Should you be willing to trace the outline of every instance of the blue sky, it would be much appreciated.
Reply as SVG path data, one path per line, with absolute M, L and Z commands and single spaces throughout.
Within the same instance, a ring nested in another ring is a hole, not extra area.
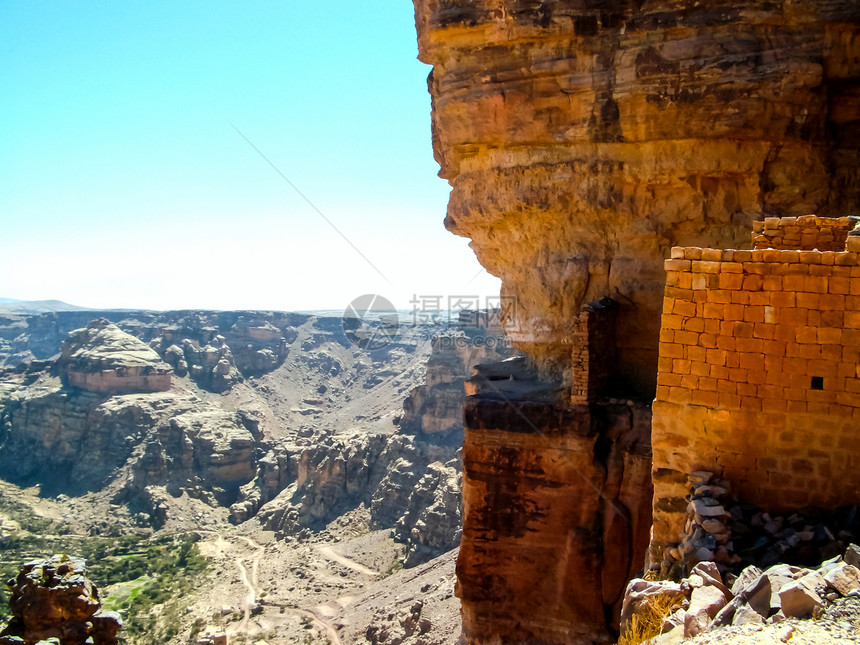
M 432 157 L 426 66 L 418 61 L 412 7 L 408 0 L 301 2 L 50 2 L 3 0 L 0 4 L 0 140 L 0 296 L 28 299 L 56 298 L 91 307 L 337 309 L 361 293 L 381 293 L 405 309 L 412 294 L 497 296 L 499 282 L 481 270 L 465 240 L 450 235 L 442 226 L 449 188 Z M 385 276 L 381 277 L 236 133 L 231 123 L 258 147 Z

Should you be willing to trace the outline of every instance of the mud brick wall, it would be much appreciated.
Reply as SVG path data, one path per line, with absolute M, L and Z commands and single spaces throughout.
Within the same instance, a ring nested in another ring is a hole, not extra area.
M 609 298 L 587 305 L 581 310 L 575 320 L 573 336 L 571 403 L 575 405 L 589 403 L 607 395 L 612 386 L 617 355 L 615 332 L 618 304 Z
M 812 505 L 831 507 L 860 503 L 860 270 L 856 250 L 860 237 L 847 241 L 852 252 L 780 250 L 736 251 L 675 247 L 665 265 L 667 275 L 660 342 L 658 383 L 652 430 L 654 497 L 654 530 L 651 548 L 652 567 L 668 559 L 666 546 L 676 544 L 683 529 L 687 472 L 707 469 L 729 478 L 740 497 L 775 512 Z
M 777 218 L 767 218 L 763 221 L 753 222 L 752 240 L 754 249 L 809 250 L 830 251 L 844 251 L 847 236 L 854 224 L 848 217 L 830 218 L 807 215 L 808 216 Z

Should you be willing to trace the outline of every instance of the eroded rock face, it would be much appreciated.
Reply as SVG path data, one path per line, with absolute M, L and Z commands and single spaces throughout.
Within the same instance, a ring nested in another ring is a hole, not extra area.
M 155 351 L 138 339 L 124 332 L 105 319 L 100 318 L 91 322 L 84 328 L 72 332 L 63 343 L 60 367 L 64 381 L 67 385 L 93 392 L 106 393 L 161 392 L 169 390 L 171 385 L 172 370 Z
M 264 477 L 290 482 L 284 489 L 269 488 L 258 483 L 255 489 L 263 491 L 261 498 L 254 501 L 263 503 L 257 516 L 265 527 L 285 535 L 297 534 L 304 528 L 320 528 L 344 512 L 363 504 L 369 508 L 373 528 L 394 528 L 394 538 L 408 546 L 404 565 L 414 566 L 455 548 L 460 540 L 460 484 L 458 447 L 449 445 L 436 445 L 406 435 L 362 434 L 347 437 L 331 438 L 317 445 L 279 456 L 277 465 L 271 464 L 272 471 L 264 470 Z M 246 500 L 234 505 L 231 511 L 238 522 L 251 513 Z
M 850 214 L 860 206 L 860 86 L 860 6 L 848 0 L 780 4 L 754 0 L 693 4 L 681 1 L 596 3 L 505 0 L 414 0 L 421 60 L 434 66 L 428 85 L 433 98 L 433 140 L 442 175 L 453 185 L 446 225 L 455 234 L 469 237 L 480 262 L 502 280 L 502 293 L 518 300 L 517 322 L 509 321 L 511 336 L 529 353 L 564 363 L 571 323 L 582 304 L 608 295 L 621 303 L 618 334 L 621 371 L 634 387 L 653 392 L 663 282 L 662 262 L 673 244 L 746 249 L 750 221 L 767 215 Z
M 97 645 L 116 645 L 118 632 L 122 624 L 120 617 L 112 612 L 102 612 L 98 590 L 86 576 L 84 561 L 54 556 L 55 558 L 35 561 L 25 564 L 20 573 L 8 583 L 11 592 L 10 605 L 13 617 L 0 636 L 0 643 L 23 643 L 28 645 L 54 638 L 65 645 L 83 645 L 88 642 Z
M 466 399 L 463 459 L 463 531 L 457 568 L 457 594 L 462 600 L 463 632 L 472 645 L 503 643 L 589 644 L 610 641 L 618 620 L 625 583 L 643 563 L 650 531 L 650 411 L 647 406 L 628 403 L 568 406 L 554 398 L 559 384 L 540 380 L 510 361 L 500 366 L 481 366 L 468 387 L 475 393 Z
M 38 484 L 54 494 L 61 492 L 75 494 L 104 487 L 128 467 L 127 476 L 123 475 L 124 500 L 144 494 L 146 487 L 160 486 L 227 504 L 235 503 L 242 485 L 254 479 L 257 472 L 255 421 L 250 414 L 228 412 L 189 393 L 174 391 L 114 395 L 65 388 L 49 368 L 17 375 L 5 373 L 0 393 L 0 467 L 8 480 L 29 485 Z

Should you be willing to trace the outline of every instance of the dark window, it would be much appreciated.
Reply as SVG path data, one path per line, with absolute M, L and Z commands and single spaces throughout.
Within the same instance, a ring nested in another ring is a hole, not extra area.
M 811 390 L 823 390 L 823 377 L 817 376 L 813 376 L 811 379 Z

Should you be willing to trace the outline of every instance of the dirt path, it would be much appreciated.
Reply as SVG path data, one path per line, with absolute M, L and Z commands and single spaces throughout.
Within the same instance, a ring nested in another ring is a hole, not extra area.
M 296 612 L 311 619 L 312 623 L 326 633 L 332 645 L 343 645 L 336 630 L 322 617 L 312 610 L 299 609 L 295 609 Z
M 321 555 L 346 567 L 363 574 L 374 577 L 381 575 L 380 572 L 371 569 L 335 552 L 330 546 L 320 546 L 316 549 Z

